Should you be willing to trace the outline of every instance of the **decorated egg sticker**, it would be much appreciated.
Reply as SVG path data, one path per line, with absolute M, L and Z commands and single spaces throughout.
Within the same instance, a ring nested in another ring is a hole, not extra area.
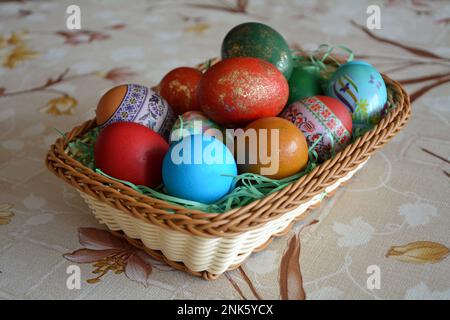
M 175 117 L 170 107 L 167 103 L 161 96 L 145 86 L 133 84 L 116 87 L 110 90 L 103 96 L 98 105 L 97 110 L 97 123 L 102 129 L 113 123 L 120 122 L 133 122 L 141 124 L 153 130 L 162 136 L 168 138 L 172 126 L 175 120 Z
M 380 121 L 384 109 L 387 101 L 387 93 L 386 86 L 382 77 L 378 71 L 368 63 L 361 61 L 352 61 L 341 66 L 334 74 L 327 88 L 327 95 L 339 99 L 349 110 L 353 115 L 353 121 L 355 126 L 364 129 L 369 129 Z
M 211 120 L 206 117 L 202 112 L 196 111 L 190 111 L 185 113 L 181 116 L 179 116 L 172 128 L 170 136 L 170 143 L 175 142 L 180 140 L 184 137 L 191 135 L 199 134 L 203 134 L 215 136 L 222 136 L 222 128 L 218 124 Z
M 309 147 L 313 146 L 319 161 L 323 161 L 331 157 L 335 153 L 340 151 L 350 142 L 351 138 L 352 127 L 351 114 L 340 101 L 334 98 L 322 96 L 305 98 L 290 105 L 282 112 L 281 117 L 290 121 L 296 125 L 303 133 L 307 140 Z

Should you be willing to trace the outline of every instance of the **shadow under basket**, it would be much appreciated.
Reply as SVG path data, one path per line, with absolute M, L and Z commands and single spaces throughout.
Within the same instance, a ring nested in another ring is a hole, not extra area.
M 50 171 L 76 188 L 87 203 L 100 223 L 104 224 L 117 236 L 127 239 L 131 244 L 144 250 L 152 257 L 165 262 L 172 267 L 211 280 L 218 278 L 223 272 L 239 267 L 250 254 L 264 249 L 274 237 L 286 234 L 294 222 L 303 219 L 309 210 L 319 205 L 324 198 L 331 195 L 341 185 L 352 177 L 368 160 L 373 153 L 387 143 L 407 122 L 411 114 L 409 97 L 400 84 L 383 75 L 388 91 L 390 103 L 395 106 L 373 129 L 367 132 L 332 158 L 319 165 L 315 169 L 284 188 L 250 204 L 222 213 L 205 213 L 141 194 L 127 186 L 97 173 L 70 157 L 65 151 L 69 143 L 95 127 L 95 120 L 90 120 L 76 127 L 52 145 L 47 155 L 46 164 Z

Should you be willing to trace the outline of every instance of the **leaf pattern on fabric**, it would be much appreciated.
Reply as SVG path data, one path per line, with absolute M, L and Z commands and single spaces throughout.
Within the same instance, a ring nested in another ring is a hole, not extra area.
M 102 41 L 106 40 L 110 38 L 110 36 L 104 33 L 88 30 L 80 30 L 76 31 L 70 31 L 72 32 L 64 31 L 58 31 L 54 34 L 61 36 L 65 39 L 65 44 L 76 46 L 82 44 L 90 43 L 94 41 Z
M 189 32 L 194 33 L 198 35 L 203 35 L 206 31 L 210 29 L 212 27 L 207 23 L 197 23 L 195 24 L 184 28 L 185 33 L 186 32 Z
M 148 280 L 153 270 L 152 265 L 153 259 L 149 257 L 146 253 L 129 244 L 126 240 L 112 235 L 109 231 L 93 228 L 79 228 L 79 241 L 83 248 L 73 251 L 72 253 L 64 254 L 63 257 L 72 262 L 83 264 L 92 262 L 94 269 L 92 273 L 97 276 L 86 281 L 90 284 L 98 283 L 109 271 L 115 274 L 124 273 L 129 279 L 137 282 L 145 286 L 148 286 Z M 173 269 L 166 267 L 166 269 L 162 268 L 158 268 L 158 270 L 168 271 Z M 161 264 L 156 262 L 157 265 Z
M 447 257 L 450 252 L 450 249 L 443 245 L 439 243 L 428 241 L 416 241 L 405 245 L 397 246 L 392 246 L 386 255 L 389 259 L 391 257 L 403 262 L 412 263 L 435 263 L 439 262 L 443 260 Z
M 125 267 L 125 275 L 131 280 L 141 283 L 145 286 L 148 286 L 147 282 L 152 272 L 152 268 L 150 264 L 148 264 L 136 254 L 132 254 L 128 260 L 128 262 Z
M 279 285 L 280 283 L 280 293 L 281 299 L 286 300 L 305 300 L 306 296 L 305 291 L 303 287 L 303 281 L 301 272 L 299 259 L 300 257 L 300 241 L 299 236 L 296 234 L 289 240 L 287 249 L 283 254 L 280 266 Z
M 12 32 L 8 37 L 0 33 L 0 49 L 6 52 L 2 56 L 2 65 L 4 68 L 13 69 L 23 62 L 34 58 L 40 54 L 36 51 L 30 49 L 24 38 L 27 32 L 24 31 L 20 32 Z
M 0 226 L 2 225 L 6 225 L 10 223 L 12 218 L 14 215 L 14 213 L 12 211 L 13 205 L 5 203 L 4 204 L 0 204 Z

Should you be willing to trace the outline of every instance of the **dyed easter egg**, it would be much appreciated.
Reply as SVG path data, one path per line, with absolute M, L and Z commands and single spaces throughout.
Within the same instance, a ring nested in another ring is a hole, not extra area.
M 204 134 L 213 136 L 218 137 L 222 136 L 223 130 L 218 124 L 211 120 L 206 117 L 202 112 L 198 111 L 191 111 L 184 113 L 181 117 L 180 115 L 172 128 L 170 138 L 170 142 L 176 142 L 189 135 Z
M 348 109 L 353 115 L 353 123 L 355 128 L 369 129 L 380 121 L 382 113 L 387 101 L 387 91 L 385 83 L 382 77 L 378 71 L 368 63 L 361 61 L 351 61 L 339 67 L 332 77 L 328 85 L 326 95 L 339 99 Z
M 165 138 L 168 138 L 172 126 L 175 120 L 172 110 L 164 99 L 159 95 L 147 87 L 135 84 L 129 84 L 115 87 L 111 89 L 103 95 L 98 104 L 96 111 L 96 122 L 102 129 L 116 122 L 133 122 L 141 124 L 153 130 Z
M 288 120 L 277 117 L 269 117 L 256 120 L 248 125 L 245 129 L 245 136 L 254 138 L 245 139 L 244 143 L 239 144 L 239 135 L 237 139 L 237 155 L 239 172 L 242 173 L 248 172 L 263 175 L 275 179 L 280 179 L 288 177 L 304 169 L 308 161 L 308 147 L 305 136 L 297 127 Z
M 101 131 L 96 141 L 94 149 L 95 166 L 107 174 L 115 178 L 131 182 L 137 185 L 144 185 L 150 187 L 155 187 L 161 184 L 162 180 L 161 172 L 163 159 L 169 147 L 167 143 L 161 136 L 145 126 L 136 123 L 128 122 L 118 122 L 110 125 Z
M 319 161 L 323 161 L 327 159 L 344 148 L 351 141 L 352 125 L 352 121 L 351 114 L 343 104 L 338 100 L 334 98 L 323 96 L 310 97 L 305 98 L 290 105 L 282 112 L 281 117 L 286 119 L 293 123 L 303 132 L 310 147 L 315 144 L 315 149 Z
M 232 187 L 233 177 L 237 175 L 237 166 L 232 154 L 225 145 L 213 137 L 205 135 L 190 135 L 173 144 L 164 158 L 162 172 L 164 184 L 167 191 L 170 195 L 185 199 L 209 204 L 215 202 L 227 194 Z
M 321 93 L 321 88 L 318 68 L 314 66 L 299 66 L 294 68 L 291 76 L 289 80 L 289 97 L 288 104 L 290 104 L 306 97 L 310 97 L 322 94 Z
M 253 22 L 247 22 L 239 25 L 230 30 L 223 40 L 221 50 L 222 59 L 226 59 L 234 57 L 253 57 L 262 59 L 271 63 L 289 80 L 293 67 L 293 63 L 291 51 L 286 41 L 279 32 L 264 24 Z
M 198 84 L 202 75 L 200 71 L 194 68 L 186 67 L 181 67 L 173 70 L 164 76 L 160 84 L 160 94 L 168 103 L 176 115 L 180 115 L 193 110 L 200 110 L 197 97 L 197 92 Z
M 208 69 L 201 79 L 199 86 L 199 102 L 204 113 L 210 118 L 218 123 L 227 127 L 235 127 L 245 125 L 254 120 L 265 117 L 275 116 L 280 113 L 288 100 L 289 90 L 288 84 L 281 72 L 271 64 L 261 59 L 249 57 L 240 57 L 223 60 Z

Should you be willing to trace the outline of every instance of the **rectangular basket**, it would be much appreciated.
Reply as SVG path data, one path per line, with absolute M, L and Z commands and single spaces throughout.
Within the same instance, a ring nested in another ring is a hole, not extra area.
M 65 151 L 69 142 L 74 140 L 95 127 L 95 120 L 90 120 L 75 128 L 54 143 L 47 154 L 46 163 L 49 170 L 76 188 L 87 203 L 100 223 L 105 224 L 117 236 L 126 238 L 131 244 L 144 250 L 153 257 L 166 263 L 175 268 L 209 280 L 215 279 L 224 272 L 239 267 L 252 252 L 263 250 L 274 237 L 283 235 L 289 230 L 293 222 L 303 219 L 306 212 L 319 204 L 326 196 L 330 196 L 340 185 L 350 179 L 368 160 L 371 155 L 389 141 L 407 122 L 411 113 L 409 97 L 400 84 L 383 75 L 384 80 L 387 86 L 390 103 L 396 105 L 377 125 L 333 157 L 318 166 L 311 172 L 281 190 L 240 208 L 236 208 L 224 213 L 204 213 L 141 194 L 125 185 L 94 172 L 69 156 Z

